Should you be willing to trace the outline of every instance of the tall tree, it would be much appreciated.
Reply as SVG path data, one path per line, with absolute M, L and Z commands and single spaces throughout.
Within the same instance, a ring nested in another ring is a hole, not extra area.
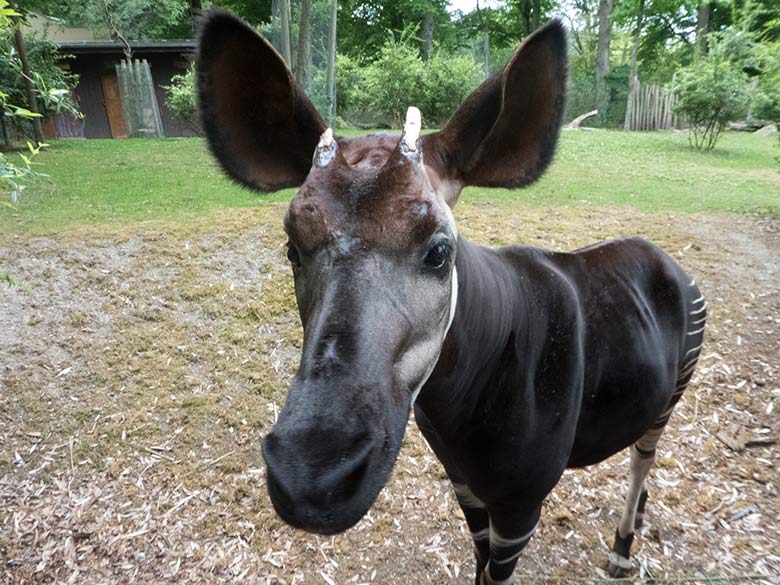
M 539 28 L 541 15 L 541 0 L 533 0 L 533 29 L 535 30 Z
M 431 11 L 424 13 L 421 25 L 421 56 L 424 61 L 428 60 L 432 52 L 435 21 L 435 14 Z
M 696 43 L 697 53 L 702 56 L 706 55 L 708 47 L 707 38 L 709 30 L 709 25 L 711 9 L 711 2 L 703 2 L 698 5 L 697 15 L 696 38 Z
M 336 63 L 338 11 L 338 5 L 337 0 L 330 0 L 330 23 L 328 41 L 328 54 L 327 63 L 326 84 L 328 99 L 328 122 L 331 127 L 335 127 L 336 123 Z
M 627 100 L 627 107 L 624 125 L 624 130 L 629 130 L 631 117 L 634 109 L 634 94 L 638 76 L 637 67 L 637 57 L 638 49 L 643 22 L 645 6 L 645 0 L 639 0 L 637 8 L 636 21 L 633 33 L 630 61 L 629 84 L 629 91 Z
M 296 80 L 308 93 L 310 89 L 311 83 L 310 73 L 311 69 L 311 0 L 302 0 L 299 30 L 298 35 L 297 63 L 295 69 Z
M 199 17 L 202 12 L 202 0 L 188 0 L 190 19 L 191 19 L 192 27 L 193 38 L 195 37 L 197 32 L 198 22 Z
M 22 65 L 22 72 L 28 100 L 28 109 L 33 115 L 31 119 L 33 127 L 35 138 L 38 143 L 43 143 L 44 139 L 43 131 L 40 119 L 38 106 L 31 71 L 29 64 L 21 26 L 23 21 L 21 17 L 16 17 L 13 22 L 14 26 L 14 41 L 15 47 Z M 17 10 L 17 5 L 16 1 L 11 1 L 9 4 L 12 9 Z
M 479 0 L 476 1 L 476 11 L 481 22 L 483 50 L 483 59 L 484 77 L 487 78 L 490 74 L 490 48 L 489 25 L 489 20 L 487 11 L 481 11 L 479 4 Z
M 600 0 L 599 5 L 599 21 L 598 40 L 596 64 L 595 76 L 596 84 L 596 108 L 602 118 L 606 115 L 609 99 L 606 84 L 606 76 L 609 74 L 610 64 L 609 60 L 612 24 L 611 19 L 613 5 L 611 0 Z

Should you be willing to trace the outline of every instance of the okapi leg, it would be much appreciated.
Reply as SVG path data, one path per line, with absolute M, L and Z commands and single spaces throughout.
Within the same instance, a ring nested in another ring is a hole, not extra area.
M 490 559 L 482 578 L 482 585 L 512 585 L 514 581 L 513 573 L 521 553 L 532 537 L 538 524 L 541 508 L 537 508 L 532 514 L 528 515 L 517 525 L 510 527 L 506 526 L 509 522 L 501 521 L 495 522 L 491 517 L 490 536 Z M 503 520 L 507 518 L 504 514 L 497 513 L 493 516 L 498 520 Z
M 655 460 L 655 443 L 649 451 L 639 445 L 646 438 L 644 437 L 631 447 L 630 476 L 630 483 L 623 514 L 616 530 L 613 549 L 609 556 L 608 572 L 613 577 L 621 577 L 626 575 L 631 568 L 630 551 L 633 540 L 635 528 L 638 516 L 638 509 L 644 493 L 646 499 L 645 480 Z M 656 444 L 659 437 L 655 437 Z
M 636 515 L 634 525 L 635 531 L 641 528 L 643 524 L 646 505 L 649 496 L 647 488 L 645 487 L 642 492 L 640 496 Z
M 672 413 L 675 406 L 682 396 L 694 372 L 701 349 L 704 329 L 706 321 L 706 303 L 702 295 L 692 301 L 689 314 L 692 319 L 689 331 L 685 334 L 689 344 L 682 357 L 674 391 L 665 410 L 643 437 L 631 447 L 631 480 L 624 512 L 616 531 L 613 549 L 609 556 L 608 573 L 614 577 L 621 577 L 627 574 L 631 567 L 630 552 L 635 529 L 642 525 L 647 497 L 645 486 L 645 479 L 655 459 L 656 446 Z M 695 283 L 691 282 L 691 287 L 695 287 Z M 695 291 L 700 294 L 697 287 Z
M 480 577 L 484 571 L 490 557 L 489 517 L 484 503 L 473 494 L 466 484 L 453 483 L 454 488 L 458 502 L 463 512 L 473 540 L 476 563 L 476 572 L 475 585 L 480 585 Z

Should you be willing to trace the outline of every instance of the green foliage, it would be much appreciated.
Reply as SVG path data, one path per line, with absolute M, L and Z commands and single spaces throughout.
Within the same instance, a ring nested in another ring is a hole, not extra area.
M 5 155 L 4 153 L 0 153 L 0 190 L 10 193 L 11 205 L 16 204 L 18 200 L 19 195 L 27 186 L 25 181 L 37 176 L 44 177 L 48 175 L 35 171 L 32 166 L 36 164 L 33 160 L 39 153 L 42 148 L 49 145 L 43 144 L 34 147 L 32 143 L 27 142 L 29 154 L 19 153 L 17 160 L 13 160 Z
M 337 69 L 339 110 L 341 115 L 358 121 L 385 124 L 398 127 L 402 124 L 407 108 L 412 105 L 419 107 L 424 114 L 425 123 L 430 126 L 442 125 L 460 104 L 477 85 L 482 78 L 480 68 L 470 55 L 450 55 L 438 49 L 426 63 L 420 58 L 413 36 L 407 32 L 398 38 L 390 36 L 382 46 L 376 61 L 368 63 L 342 56 Z
M 32 165 L 36 164 L 33 160 L 39 153 L 42 148 L 49 145 L 41 144 L 35 146 L 28 141 L 27 145 L 29 154 L 19 153 L 15 158 L 10 158 L 4 153 L 0 152 L 0 191 L 10 194 L 10 203 L 3 201 L 3 206 L 12 206 L 17 203 L 19 194 L 27 187 L 25 180 L 37 176 L 47 176 L 34 170 Z M 8 102 L 8 96 L 0 91 L 0 113 L 6 120 L 17 119 L 27 119 L 41 116 L 24 108 L 13 105 Z
M 68 22 L 77 26 L 86 26 L 93 29 L 110 31 L 127 39 L 146 39 L 175 38 L 183 33 L 188 35 L 190 29 L 188 25 L 182 26 L 182 22 L 186 22 L 189 14 L 187 4 L 181 0 L 86 0 L 82 2 L 69 4 Z
M 0 0 L 0 30 L 4 30 L 10 26 L 10 19 L 14 17 L 20 15 L 14 9 L 10 7 L 7 0 Z
M 65 70 L 59 66 L 62 56 L 53 42 L 29 35 L 25 39 L 25 46 L 32 74 L 32 79 L 40 112 L 45 116 L 54 115 L 64 110 L 77 114 L 78 109 L 70 97 L 70 89 L 77 83 L 77 76 Z M 8 29 L 0 31 L 0 87 L 6 94 L 7 101 L 16 104 L 22 104 L 29 107 L 21 66 L 14 44 L 12 31 Z
M 677 97 L 675 111 L 686 118 L 690 124 L 689 141 L 697 150 L 711 150 L 717 142 L 727 123 L 745 114 L 748 100 L 747 81 L 745 74 L 728 61 L 711 57 L 697 62 L 679 71 L 672 88 Z
M 199 127 L 197 123 L 197 105 L 195 83 L 195 74 L 193 65 L 185 74 L 178 74 L 173 76 L 171 86 L 163 86 L 167 92 L 166 103 L 167 107 L 177 116 L 183 120 L 189 125 L 198 133 L 200 133 Z

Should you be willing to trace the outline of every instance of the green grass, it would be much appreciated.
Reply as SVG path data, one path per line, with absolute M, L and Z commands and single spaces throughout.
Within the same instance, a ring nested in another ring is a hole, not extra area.
M 685 133 L 563 132 L 557 158 L 546 175 L 533 186 L 520 191 L 468 188 L 461 200 L 471 203 L 501 203 L 520 200 L 539 205 L 631 205 L 643 210 L 670 210 L 688 212 L 753 212 L 780 215 L 780 164 L 775 140 L 739 133 L 725 135 L 713 153 L 703 153 L 689 150 Z M 50 180 L 39 179 L 24 192 L 15 210 L 0 206 L 0 233 L 45 232 L 82 224 L 163 220 L 180 221 L 215 209 L 248 207 L 290 198 L 292 190 L 261 196 L 236 186 L 223 176 L 200 139 L 164 139 L 160 140 L 116 140 L 56 141 L 39 158 L 40 170 L 52 176 Z
M 774 139 L 743 133 L 726 133 L 713 152 L 704 153 L 690 150 L 685 133 L 628 133 L 612 131 L 564 132 L 555 161 L 546 175 L 533 186 L 518 195 L 534 204 L 577 205 L 629 205 L 645 211 L 722 212 L 756 212 L 780 216 L 780 163 L 776 159 L 780 153 Z M 518 196 L 514 191 L 476 188 L 467 190 L 463 201 L 482 202 L 514 199 Z

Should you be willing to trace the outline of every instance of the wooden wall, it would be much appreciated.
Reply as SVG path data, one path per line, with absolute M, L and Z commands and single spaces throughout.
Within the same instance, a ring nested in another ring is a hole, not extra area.
M 111 131 L 105 105 L 105 101 L 101 79 L 102 75 L 115 75 L 115 66 L 123 57 L 122 52 L 101 54 L 78 54 L 69 62 L 72 71 L 79 75 L 79 83 L 75 91 L 81 110 L 84 114 L 84 137 L 89 138 L 111 138 Z M 169 137 L 196 136 L 197 134 L 188 124 L 174 115 L 165 105 L 166 91 L 163 86 L 170 85 L 172 76 L 185 72 L 188 64 L 188 56 L 180 53 L 166 53 L 143 51 L 136 51 L 133 58 L 148 59 L 153 77 L 165 135 Z

